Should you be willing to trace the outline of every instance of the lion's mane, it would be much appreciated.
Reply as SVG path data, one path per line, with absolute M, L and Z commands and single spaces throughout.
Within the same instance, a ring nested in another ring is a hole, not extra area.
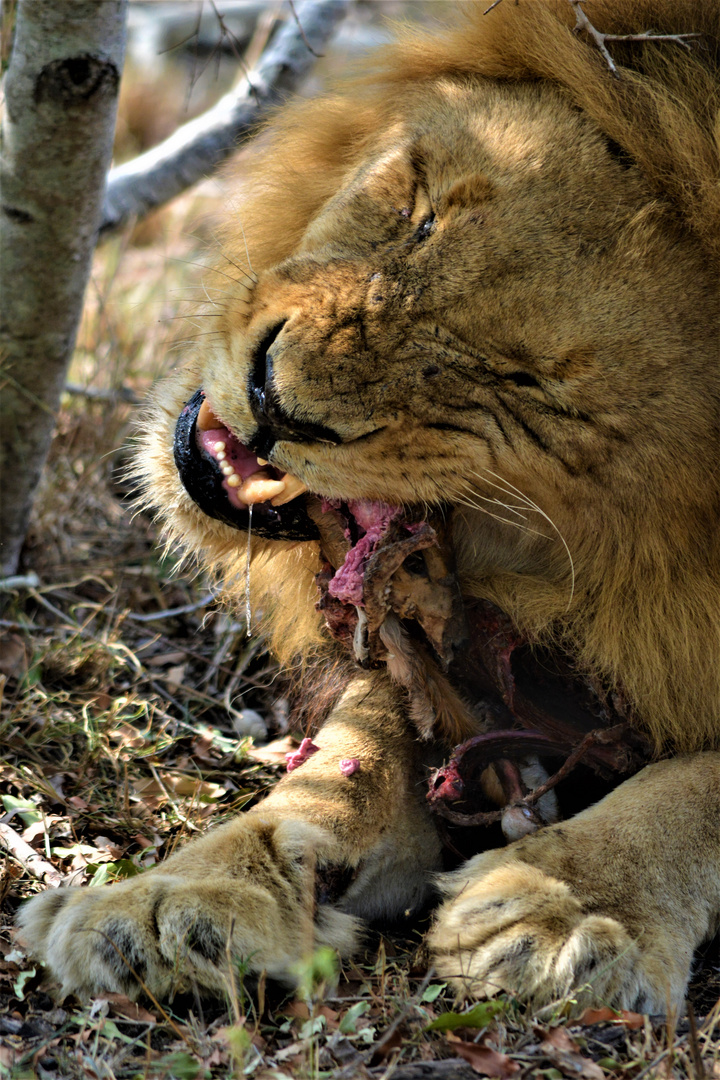
M 573 32 L 573 8 L 566 0 L 505 0 L 485 16 L 483 2 L 471 6 L 460 25 L 446 32 L 403 30 L 398 43 L 384 51 L 372 72 L 363 72 L 331 98 L 297 103 L 277 115 L 263 135 L 262 149 L 243 160 L 235 201 L 240 211 L 226 222 L 221 244 L 244 268 L 246 250 L 255 275 L 291 256 L 312 217 L 331 198 L 350 168 L 361 162 L 376 129 L 395 125 L 397 93 L 438 78 L 548 81 L 638 165 L 656 202 L 704 254 L 709 280 L 720 278 L 720 5 L 711 0 L 594 0 L 591 16 L 595 26 L 607 33 L 700 33 L 690 49 L 676 43 L 611 44 L 622 77 L 614 78 L 593 42 Z M 714 442 L 674 458 L 666 445 L 642 503 L 618 506 L 606 491 L 603 530 L 571 543 L 574 580 L 572 601 L 564 552 L 559 552 L 556 580 L 509 573 L 473 576 L 471 548 L 459 552 L 465 589 L 495 601 L 536 641 L 555 636 L 571 647 L 583 667 L 620 689 L 658 743 L 688 749 L 720 744 L 720 435 L 716 428 Z M 206 518 L 182 496 L 157 435 L 158 416 L 177 417 L 178 386 L 189 395 L 200 385 L 201 360 L 197 359 L 171 385 L 160 389 L 139 464 L 154 503 L 160 506 L 170 536 L 220 574 L 240 598 L 244 589 L 245 553 L 236 531 Z M 253 609 L 262 613 L 274 650 L 286 664 L 318 656 L 324 636 L 314 607 L 317 552 L 313 544 L 255 542 L 252 572 Z M 697 394 L 720 399 L 720 354 L 716 367 L 707 366 Z M 227 304 L 220 330 L 229 343 L 244 317 Z M 667 440 L 693 431 L 693 410 L 669 423 Z M 718 303 L 712 311 L 688 313 L 688 317 L 707 321 L 707 333 L 718 340 Z M 654 228 L 649 208 L 647 230 Z

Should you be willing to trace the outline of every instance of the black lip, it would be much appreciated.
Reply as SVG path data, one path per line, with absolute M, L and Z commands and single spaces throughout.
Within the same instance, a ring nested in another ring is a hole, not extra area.
M 205 395 L 200 389 L 185 405 L 176 423 L 174 438 L 174 459 L 183 486 L 192 499 L 207 516 L 246 532 L 250 526 L 250 515 L 248 509 L 239 509 L 232 506 L 222 485 L 224 478 L 217 463 L 199 450 L 196 434 L 196 420 Z M 283 506 L 275 508 L 268 503 L 255 503 L 252 510 L 252 533 L 265 538 L 280 540 L 312 540 L 318 538 L 318 530 L 305 511 L 304 498 L 300 497 Z

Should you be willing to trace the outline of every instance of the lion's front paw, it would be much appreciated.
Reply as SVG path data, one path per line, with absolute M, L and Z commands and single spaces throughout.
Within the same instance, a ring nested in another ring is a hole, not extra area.
M 467 997 L 486 997 L 506 990 L 539 1007 L 571 995 L 582 1002 L 600 1002 L 645 1012 L 664 1012 L 669 999 L 658 1000 L 652 974 L 644 970 L 640 948 L 617 919 L 586 911 L 564 883 L 533 866 L 509 860 L 485 873 L 460 872 L 451 886 L 455 898 L 443 905 L 430 939 L 439 975 L 450 978 Z
M 265 971 L 272 977 L 290 983 L 296 963 L 318 944 L 330 944 L 344 952 L 354 947 L 357 921 L 328 907 L 313 911 L 315 855 L 324 838 L 320 830 L 292 822 L 268 822 L 251 814 L 193 844 L 158 869 L 110 887 L 49 890 L 26 903 L 19 919 L 22 940 L 53 972 L 65 994 L 72 992 L 84 997 L 105 991 L 121 992 L 135 999 L 145 987 L 157 997 L 166 997 L 193 984 L 220 992 L 228 988 L 228 965 L 242 958 L 253 973 Z

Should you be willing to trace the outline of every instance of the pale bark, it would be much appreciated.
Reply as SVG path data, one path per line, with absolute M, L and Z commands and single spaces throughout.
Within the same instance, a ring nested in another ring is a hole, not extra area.
M 17 832 L 8 825 L 0 822 L 0 846 L 5 848 L 23 867 L 30 874 L 52 887 L 58 887 L 64 883 L 65 879 L 46 859 L 32 848 Z
M 15 38 L 4 85 L 5 104 L 0 165 L 0 365 L 0 574 L 12 574 L 16 569 L 36 486 L 50 443 L 67 365 L 72 354 L 99 224 L 105 178 L 111 157 L 118 90 L 124 51 L 126 0 L 20 0 L 17 10 Z
M 166 202 L 211 173 L 235 151 L 272 107 L 297 88 L 310 69 L 348 8 L 348 0 L 307 0 L 296 7 L 297 19 L 289 17 L 259 61 L 238 86 L 204 114 L 182 126 L 161 144 L 127 163 L 112 170 L 108 178 L 101 227 L 103 231 L 119 227 L 132 217 L 139 216 Z

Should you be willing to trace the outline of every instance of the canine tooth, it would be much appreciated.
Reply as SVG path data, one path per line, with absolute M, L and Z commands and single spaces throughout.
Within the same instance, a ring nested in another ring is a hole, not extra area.
M 290 474 L 286 474 L 280 482 L 283 486 L 283 491 L 272 499 L 273 506 L 279 506 L 291 501 L 304 492 L 308 491 L 307 487 L 302 481 Z
M 202 403 L 199 410 L 196 421 L 196 426 L 198 430 L 203 431 L 211 430 L 221 428 L 224 426 L 218 419 L 213 412 L 206 397 Z
M 233 474 L 228 477 L 227 482 L 228 486 L 232 488 L 236 488 L 240 486 L 242 482 L 241 478 L 237 474 L 233 472 Z
M 267 466 L 269 462 L 265 459 L 258 457 L 257 458 L 257 463 L 261 466 Z
M 214 451 L 219 452 L 225 451 L 226 445 L 224 441 L 215 442 L 213 447 Z
M 239 497 L 248 504 L 264 502 L 273 499 L 284 491 L 284 481 L 269 480 L 264 473 L 257 472 L 246 479 L 238 493 Z

